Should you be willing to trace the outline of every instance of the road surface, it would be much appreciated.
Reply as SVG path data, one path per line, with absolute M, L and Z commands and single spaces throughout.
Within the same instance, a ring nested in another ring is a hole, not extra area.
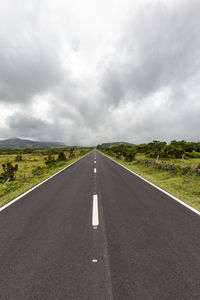
M 5 209 L 0 212 L 0 299 L 18 300 L 29 299 L 73 299 L 100 300 L 115 299 L 119 300 L 128 299 L 189 299 L 200 299 L 200 217 L 182 205 L 98 152 L 93 151 L 80 160 Z

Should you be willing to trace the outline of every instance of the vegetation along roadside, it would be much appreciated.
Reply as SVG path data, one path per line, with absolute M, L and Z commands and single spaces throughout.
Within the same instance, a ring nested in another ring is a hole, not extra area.
M 103 147 L 99 144 L 96 148 L 131 170 L 155 184 L 196 209 L 200 211 L 200 143 L 181 141 L 173 141 L 168 144 L 166 142 L 154 141 L 150 143 L 133 146 L 122 144 L 110 147 Z
M 6 204 L 10 201 L 39 183 L 65 167 L 89 152 L 92 149 L 86 148 L 74 148 L 70 148 L 48 149 L 49 150 L 41 149 L 20 149 L 12 150 L 8 149 L 0 150 L 0 207 Z

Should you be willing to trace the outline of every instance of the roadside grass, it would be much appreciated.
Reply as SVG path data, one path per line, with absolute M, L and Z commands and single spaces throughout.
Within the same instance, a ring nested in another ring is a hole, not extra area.
M 114 160 L 118 162 L 134 172 L 148 180 L 164 190 L 170 193 L 184 202 L 196 209 L 200 211 L 200 176 L 193 174 L 178 175 L 173 173 L 169 171 L 161 170 L 157 170 L 153 165 L 149 165 L 140 163 L 136 160 L 131 162 L 127 162 L 123 159 L 116 159 L 115 157 L 105 154 Z M 187 165 L 192 166 L 196 164 L 200 163 L 200 159 L 186 159 Z M 160 161 L 165 161 L 169 163 L 180 164 L 181 162 L 183 167 L 183 160 L 171 159 L 168 160 L 164 159 Z M 137 155 L 137 159 L 145 159 L 144 155 Z
M 184 159 L 170 158 L 159 158 L 158 162 L 165 162 L 170 164 L 174 164 L 182 167 L 187 166 L 193 167 L 197 166 L 200 162 L 200 158 L 186 158 L 183 160 Z M 147 158 L 144 153 L 137 153 L 136 155 L 136 159 L 143 159 Z
M 44 159 L 45 155 L 42 152 L 43 150 L 29 154 L 22 154 L 22 161 L 15 162 L 16 154 L 8 155 L 0 155 L 0 174 L 2 171 L 2 163 L 9 162 L 13 164 L 18 164 L 18 170 L 16 174 L 16 178 L 14 181 L 10 181 L 2 184 L 0 184 L 0 207 L 4 205 L 36 185 L 49 177 L 60 170 L 77 160 L 81 157 L 80 150 L 74 150 L 75 157 L 69 160 L 69 151 L 64 151 L 67 158 L 67 161 L 60 162 L 56 165 L 52 167 L 48 168 L 47 167 L 43 169 L 41 174 L 35 175 L 32 174 L 32 170 L 37 167 L 41 166 L 45 166 Z M 54 155 L 55 159 L 59 155 Z

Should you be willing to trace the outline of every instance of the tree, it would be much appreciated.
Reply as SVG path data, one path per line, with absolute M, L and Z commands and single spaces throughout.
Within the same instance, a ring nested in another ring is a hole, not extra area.
M 172 144 L 170 144 L 166 146 L 163 150 L 165 154 L 165 157 L 169 157 L 182 158 L 183 153 L 184 155 L 184 151 L 182 147 L 183 146 Z
M 131 147 L 126 149 L 124 154 L 125 160 L 130 162 L 131 161 L 135 160 L 135 158 L 137 151 L 134 147 Z

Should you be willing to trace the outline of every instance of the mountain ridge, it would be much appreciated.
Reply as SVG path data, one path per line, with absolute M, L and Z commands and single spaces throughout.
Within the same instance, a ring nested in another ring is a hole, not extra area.
M 27 139 L 15 138 L 12 138 L 8 139 L 0 140 L 0 149 L 15 149 L 34 148 L 43 148 L 60 147 L 65 147 L 65 144 L 60 142 L 50 142 L 36 141 Z

